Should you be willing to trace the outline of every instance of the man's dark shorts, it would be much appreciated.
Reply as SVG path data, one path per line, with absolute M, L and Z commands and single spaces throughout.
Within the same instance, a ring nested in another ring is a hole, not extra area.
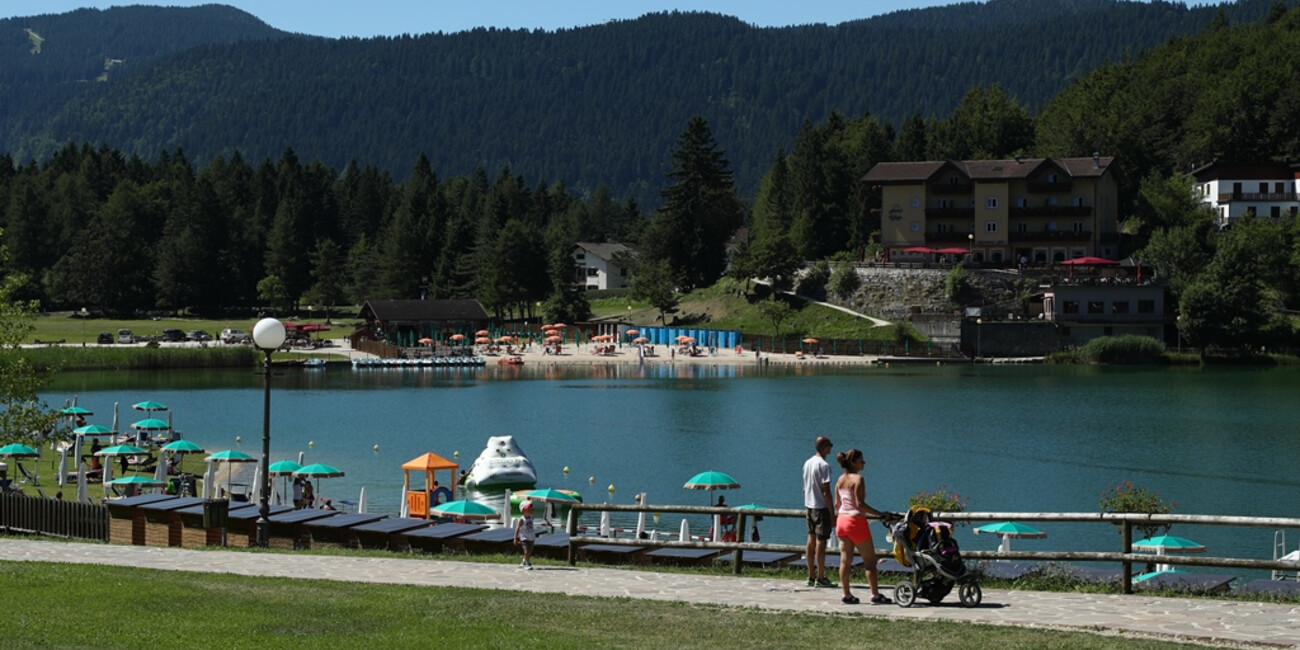
M 829 508 L 823 508 L 821 509 L 806 509 L 806 515 L 808 526 L 808 534 L 824 541 L 830 539 L 834 525 Z

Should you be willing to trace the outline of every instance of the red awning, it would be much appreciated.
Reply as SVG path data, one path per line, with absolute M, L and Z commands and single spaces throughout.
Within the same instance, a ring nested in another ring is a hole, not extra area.
M 971 250 L 955 247 L 950 247 L 931 251 L 937 254 L 952 255 L 963 255 L 968 254 Z
M 903 252 L 907 253 L 911 253 L 932 254 L 936 252 L 935 250 L 927 247 L 921 246 L 915 246 L 903 249 Z
M 1058 264 L 1070 266 L 1115 266 L 1119 264 L 1118 261 L 1097 257 L 1085 256 L 1061 262 Z

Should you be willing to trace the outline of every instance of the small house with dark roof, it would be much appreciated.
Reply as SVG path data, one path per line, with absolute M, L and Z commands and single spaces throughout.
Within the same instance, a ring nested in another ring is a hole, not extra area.
M 487 328 L 490 318 L 479 302 L 472 299 L 453 300 L 378 300 L 365 302 L 359 313 L 359 318 L 365 321 L 364 331 L 368 339 L 406 347 L 414 346 L 421 338 L 431 338 L 438 341 L 445 341 L 454 334 L 465 334 L 471 341 L 476 331 Z
M 619 243 L 599 243 L 579 242 L 574 245 L 573 254 L 575 273 L 575 282 L 588 290 L 618 289 L 628 285 L 630 269 L 618 262 L 621 256 L 629 255 L 632 251 L 626 246 Z
M 1114 257 L 1118 252 L 1118 170 L 1113 157 L 1096 155 L 1082 158 L 1018 158 L 1011 160 L 888 162 L 877 164 L 861 179 L 881 195 L 881 242 L 892 260 L 899 261 L 940 251 L 950 254 L 960 252 L 977 262 L 1006 263 L 1018 262 L 1053 263 L 1084 256 Z

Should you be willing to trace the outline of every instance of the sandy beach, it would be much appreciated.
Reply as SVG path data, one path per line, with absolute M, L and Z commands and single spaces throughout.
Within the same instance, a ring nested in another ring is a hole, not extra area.
M 576 346 L 565 346 L 559 354 L 545 354 L 542 347 L 534 346 L 520 355 L 526 365 L 600 365 L 604 364 L 635 365 L 641 364 L 652 365 L 676 364 L 752 366 L 759 363 L 753 350 L 744 350 L 738 355 L 734 349 L 717 349 L 713 355 L 703 348 L 697 357 L 686 354 L 674 354 L 669 346 L 661 345 L 653 346 L 653 353 L 642 357 L 635 346 L 625 345 L 608 354 L 597 354 L 596 349 L 604 346 L 597 344 L 585 344 Z M 870 365 L 876 361 L 876 357 L 857 355 L 803 355 L 761 352 L 762 363 L 773 365 Z M 484 354 L 489 366 L 510 355 L 503 354 Z

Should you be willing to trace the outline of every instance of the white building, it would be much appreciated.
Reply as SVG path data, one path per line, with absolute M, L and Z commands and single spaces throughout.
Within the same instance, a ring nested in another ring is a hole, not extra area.
M 579 242 L 574 245 L 573 254 L 575 270 L 575 281 L 589 290 L 618 289 L 627 286 L 630 272 L 628 268 L 615 264 L 614 257 L 620 254 L 630 255 L 631 251 L 627 246 L 617 243 L 591 243 Z
M 1195 190 L 1199 200 L 1213 210 L 1217 218 L 1217 225 L 1222 229 L 1231 226 L 1236 220 L 1249 213 L 1262 217 L 1279 218 L 1300 211 L 1300 200 L 1297 193 L 1300 188 L 1300 164 L 1283 162 L 1239 163 L 1216 161 L 1191 171 L 1196 184 Z

